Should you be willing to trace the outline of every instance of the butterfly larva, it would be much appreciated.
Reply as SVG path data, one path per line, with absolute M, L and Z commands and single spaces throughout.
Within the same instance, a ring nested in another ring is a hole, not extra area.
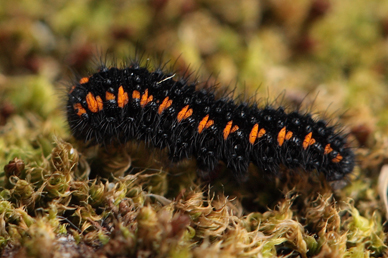
M 121 68 L 103 66 L 99 71 L 88 77 L 83 77 L 68 90 L 67 113 L 68 123 L 75 138 L 94 144 L 106 145 L 115 142 L 122 144 L 132 140 L 143 141 L 150 145 L 160 149 L 167 148 L 171 160 L 175 162 L 192 156 L 196 159 L 199 170 L 212 172 L 220 160 L 236 175 L 245 174 L 251 161 L 267 174 L 276 175 L 281 164 L 290 169 L 301 168 L 307 171 L 316 170 L 324 174 L 327 180 L 338 180 L 343 178 L 353 170 L 355 164 L 353 151 L 347 147 L 345 136 L 336 132 L 334 127 L 323 120 L 315 121 L 309 113 L 304 114 L 297 112 L 286 113 L 282 107 L 275 108 L 268 106 L 261 108 L 254 104 L 238 103 L 228 97 L 216 98 L 213 93 L 205 89 L 196 89 L 196 83 L 190 82 L 187 78 L 175 79 L 173 74 L 165 74 L 161 68 L 152 72 L 135 61 L 131 65 Z

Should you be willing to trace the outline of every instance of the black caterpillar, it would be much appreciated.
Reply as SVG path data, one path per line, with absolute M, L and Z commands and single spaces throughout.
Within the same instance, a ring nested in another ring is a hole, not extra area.
M 166 74 L 160 68 L 151 73 L 146 67 L 141 67 L 139 62 L 133 62 L 127 67 L 119 68 L 102 66 L 97 72 L 89 77 L 83 77 L 68 90 L 67 113 L 68 122 L 74 137 L 93 144 L 108 145 L 115 141 L 122 144 L 132 140 L 144 141 L 148 144 L 161 149 L 167 148 L 170 159 L 174 162 L 194 156 L 201 171 L 212 172 L 220 160 L 237 176 L 245 174 L 251 161 L 267 174 L 276 176 L 282 165 L 289 169 L 301 168 L 307 171 L 317 171 L 323 173 L 328 181 L 342 179 L 353 170 L 355 163 L 354 153 L 347 147 L 345 136 L 335 131 L 335 127 L 331 126 L 324 120 L 315 121 L 310 115 L 297 112 L 286 113 L 282 107 L 275 109 L 268 105 L 261 109 L 255 104 L 242 103 L 238 104 L 228 97 L 216 98 L 213 92 L 205 89 L 196 89 L 197 84 L 186 77 L 175 80 L 172 73 Z

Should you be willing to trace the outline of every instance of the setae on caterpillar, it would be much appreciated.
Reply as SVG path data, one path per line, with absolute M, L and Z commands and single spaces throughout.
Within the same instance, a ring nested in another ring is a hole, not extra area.
M 277 175 L 281 165 L 289 169 L 301 168 L 307 171 L 315 170 L 324 174 L 328 181 L 339 180 L 351 173 L 355 165 L 354 154 L 347 146 L 346 139 L 324 120 L 315 121 L 309 113 L 303 114 L 296 111 L 287 114 L 282 107 L 274 108 L 268 105 L 260 109 L 256 104 L 237 103 L 229 97 L 216 98 L 213 92 L 205 89 L 196 89 L 197 84 L 184 77 L 176 80 L 173 73 L 165 73 L 160 67 L 151 73 L 147 67 L 142 67 L 138 61 L 132 61 L 130 65 L 121 68 L 101 66 L 97 72 L 76 82 L 68 91 L 67 110 L 67 119 L 74 138 L 93 144 L 107 145 L 113 142 L 121 144 L 134 140 L 141 141 L 160 149 L 167 148 L 170 159 L 174 162 L 193 156 L 196 160 L 198 168 L 203 171 L 210 172 L 214 170 L 219 161 L 223 161 L 236 177 L 246 174 L 250 162 L 269 175 Z

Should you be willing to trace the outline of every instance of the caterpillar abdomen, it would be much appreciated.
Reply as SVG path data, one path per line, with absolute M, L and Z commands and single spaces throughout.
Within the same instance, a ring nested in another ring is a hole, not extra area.
M 346 145 L 346 137 L 335 132 L 335 128 L 329 125 L 323 120 L 315 121 L 310 115 L 297 112 L 286 113 L 283 108 L 273 108 L 269 106 L 260 109 L 256 104 L 242 103 L 238 104 L 228 97 L 216 98 L 213 92 L 203 89 L 196 89 L 196 84 L 185 78 L 174 80 L 174 74 L 165 74 L 161 69 L 151 72 L 135 63 L 129 66 L 121 69 L 103 67 L 96 73 L 89 77 L 81 78 L 68 92 L 67 113 L 68 122 L 74 137 L 95 144 L 109 144 L 113 142 L 125 143 L 132 140 L 144 141 L 148 144 L 161 149 L 167 148 L 171 160 L 175 162 L 192 156 L 196 158 L 199 170 L 213 171 L 220 160 L 236 175 L 243 174 L 247 171 L 249 163 L 253 163 L 263 171 L 276 176 L 281 165 L 291 169 L 300 168 L 310 171 L 316 170 L 324 174 L 327 180 L 339 180 L 352 172 L 355 162 L 353 153 Z

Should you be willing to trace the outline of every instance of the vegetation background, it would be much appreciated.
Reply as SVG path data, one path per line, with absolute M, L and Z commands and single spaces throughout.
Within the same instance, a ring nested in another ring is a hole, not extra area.
M 12 1 L 0 0 L 0 168 L 0 200 L 0 249 L 4 257 L 130 257 L 381 257 L 387 254 L 386 204 L 387 184 L 383 177 L 378 181 L 380 170 L 388 154 L 388 2 L 376 0 L 240 0 L 162 0 L 108 1 L 104 0 Z M 358 166 L 347 181 L 329 185 L 318 176 L 296 175 L 269 181 L 252 166 L 248 182 L 237 183 L 225 170 L 210 185 L 197 179 L 195 164 L 189 161 L 171 167 L 162 155 L 137 144 L 112 153 L 105 149 L 85 148 L 71 138 L 65 119 L 66 88 L 75 74 L 86 75 L 93 72 L 93 60 L 100 58 L 114 64 L 126 63 L 136 52 L 143 56 L 143 60 L 168 60 L 167 67 L 183 75 L 187 70 L 198 75 L 199 80 L 216 84 L 223 88 L 236 89 L 236 96 L 243 100 L 254 98 L 265 104 L 284 105 L 291 109 L 302 104 L 305 111 L 330 120 L 349 135 L 349 140 L 358 157 Z

